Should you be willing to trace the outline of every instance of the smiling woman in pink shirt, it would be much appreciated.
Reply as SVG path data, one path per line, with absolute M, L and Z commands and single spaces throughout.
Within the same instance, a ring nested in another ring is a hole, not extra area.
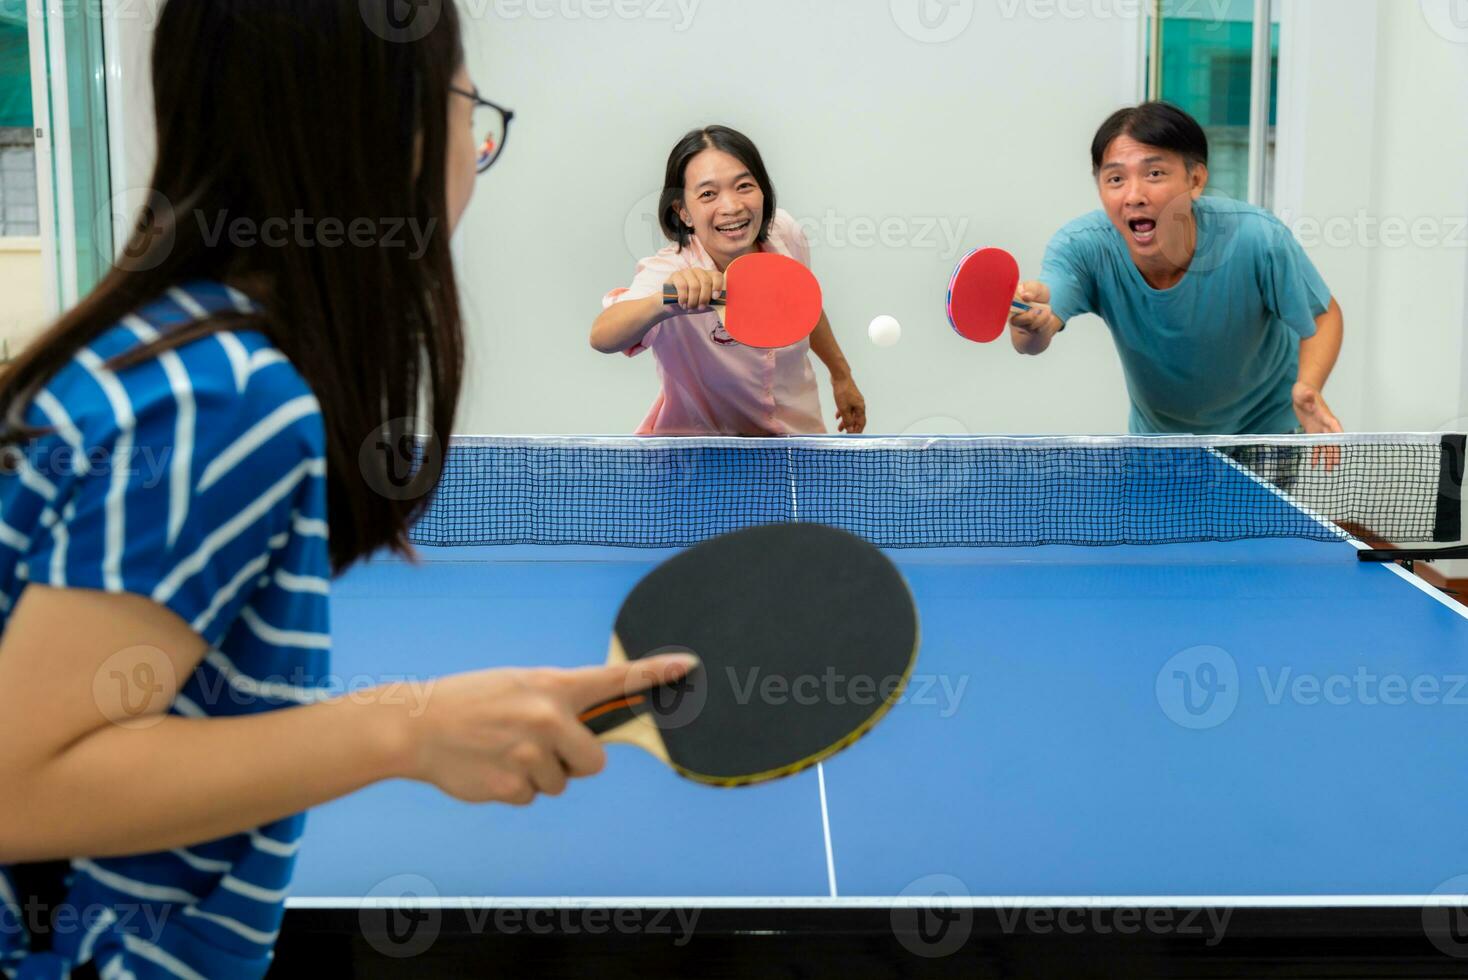
M 808 340 L 772 352 L 743 346 L 729 336 L 708 304 L 724 286 L 724 271 L 735 258 L 756 251 L 777 252 L 810 265 L 809 243 L 792 217 L 776 207 L 775 192 L 758 150 L 747 137 L 727 127 L 712 126 L 686 134 L 670 153 L 659 214 L 660 225 L 672 244 L 639 263 L 631 286 L 611 290 L 591 331 L 591 345 L 599 351 L 634 356 L 650 349 L 656 359 L 662 390 L 637 435 L 772 435 L 824 433 L 816 381 L 808 356 L 813 351 L 829 370 L 840 432 L 861 433 L 866 425 L 865 405 L 825 314 Z M 664 306 L 664 284 L 678 288 L 679 305 Z

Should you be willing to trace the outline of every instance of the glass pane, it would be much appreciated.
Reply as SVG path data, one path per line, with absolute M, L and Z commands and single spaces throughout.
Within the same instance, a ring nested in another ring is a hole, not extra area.
M 1272 23 L 1270 45 L 1271 73 L 1270 109 L 1267 130 L 1266 162 L 1264 172 L 1262 207 L 1274 209 L 1276 180 L 1277 116 L 1278 108 L 1281 8 L 1286 0 L 1271 0 L 1270 13 Z
M 28 30 L 24 0 L 0 0 L 0 129 L 31 128 L 34 124 L 32 109 Z
M 63 5 L 72 157 L 72 173 L 77 245 L 77 275 L 79 296 L 87 294 L 111 266 L 113 252 L 105 86 L 105 67 L 100 4 Z
M 12 127 L 0 127 L 0 237 L 39 237 L 39 224 L 35 158 L 32 130 Z
M 1210 140 L 1210 190 L 1240 200 L 1247 200 L 1250 156 L 1249 128 L 1252 99 L 1253 0 L 1228 0 L 1220 5 L 1170 0 L 1163 4 L 1161 92 L 1154 95 L 1179 105 L 1199 120 Z M 1272 28 L 1272 55 L 1268 146 L 1271 162 L 1273 153 L 1278 63 L 1278 16 Z
M 39 235 L 39 226 L 34 147 L 34 124 L 31 87 L 28 33 L 24 0 L 0 0 L 0 237 L 34 237 Z

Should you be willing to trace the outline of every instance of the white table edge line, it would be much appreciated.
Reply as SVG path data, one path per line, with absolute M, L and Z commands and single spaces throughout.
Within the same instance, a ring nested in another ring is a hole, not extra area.
M 1448 903 L 1461 904 L 1463 895 L 1441 893 L 1437 894 L 1381 895 L 1198 896 L 1194 895 L 1052 896 L 944 896 L 940 898 L 917 896 L 782 897 L 778 896 L 718 897 L 587 897 L 552 899 L 541 897 L 451 897 L 425 898 L 293 897 L 287 900 L 287 908 L 306 910 L 397 908 L 434 909 L 496 909 L 535 908 L 566 909 L 629 908 L 701 908 L 880 909 L 905 906 L 934 906 L 1002 909 L 1015 908 L 1141 908 L 1164 907 L 1187 908 L 1409 908 Z

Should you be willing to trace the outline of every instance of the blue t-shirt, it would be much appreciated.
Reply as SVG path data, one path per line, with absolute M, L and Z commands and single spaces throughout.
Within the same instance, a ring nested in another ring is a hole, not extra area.
M 327 689 L 329 561 L 324 424 L 316 397 L 289 361 L 260 333 L 242 330 L 215 334 L 118 372 L 107 361 L 170 329 L 219 311 L 252 308 L 245 297 L 216 283 L 196 283 L 175 290 L 111 328 L 74 356 L 28 407 L 27 421 L 52 431 L 19 451 L 16 470 L 0 477 L 0 629 L 28 583 L 143 595 L 174 612 L 209 644 L 205 659 L 183 685 L 169 713 L 187 717 L 247 715 L 319 700 Z M 0 969 L 13 978 L 62 977 L 70 965 L 92 961 L 103 977 L 254 978 L 265 974 L 279 927 L 305 817 L 297 815 L 251 831 L 175 850 L 117 858 L 76 857 L 51 953 L 31 954 L 10 874 L 0 866 Z
M 1125 240 L 1100 210 L 1069 223 L 1049 244 L 1040 279 L 1050 287 L 1053 311 L 1064 322 L 1086 312 L 1101 316 L 1111 330 L 1124 369 L 1131 403 L 1130 430 L 1135 433 L 1276 434 L 1293 432 L 1298 428 L 1291 392 L 1298 375 L 1300 341 L 1315 335 L 1315 319 L 1329 309 L 1332 293 L 1289 230 L 1268 211 L 1228 199 L 1203 197 L 1192 204 L 1199 235 L 1196 254 L 1184 278 L 1169 290 L 1156 290 L 1146 282 L 1130 256 Z

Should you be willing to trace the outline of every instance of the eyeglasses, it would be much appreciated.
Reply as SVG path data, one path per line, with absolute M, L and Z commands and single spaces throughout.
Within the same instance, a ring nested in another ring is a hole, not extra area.
M 473 129 L 478 149 L 477 173 L 482 174 L 488 170 L 503 152 L 510 124 L 514 116 L 514 112 L 481 97 L 477 92 L 467 91 L 451 86 L 451 91 L 474 102 Z

